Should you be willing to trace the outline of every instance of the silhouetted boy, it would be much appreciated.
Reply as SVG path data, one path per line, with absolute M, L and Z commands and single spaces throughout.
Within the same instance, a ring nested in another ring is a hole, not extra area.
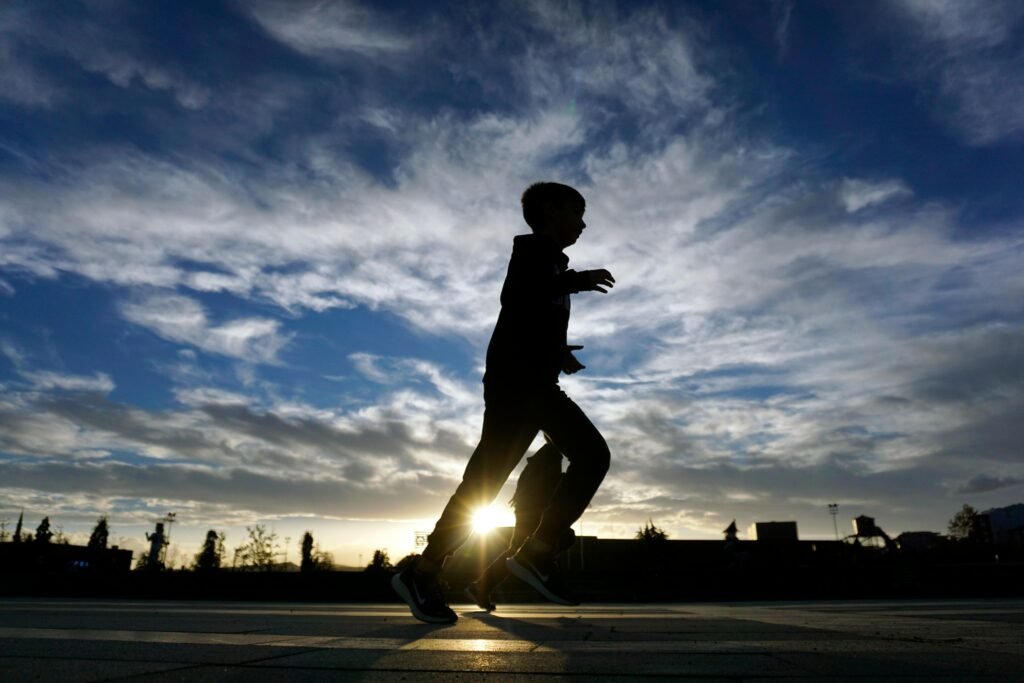
M 481 440 L 467 464 L 463 479 L 443 511 L 418 562 L 396 575 L 391 584 L 419 620 L 434 623 L 452 623 L 458 618 L 445 602 L 438 578 L 445 561 L 470 535 L 473 510 L 489 505 L 540 430 L 570 463 L 536 530 L 507 562 L 508 571 L 527 582 L 548 599 L 563 604 L 576 604 L 555 565 L 554 556 L 558 540 L 583 512 L 608 470 L 610 455 L 603 437 L 557 383 L 560 372 L 574 373 L 583 368 L 566 342 L 571 293 L 586 291 L 606 292 L 615 283 L 611 273 L 604 269 L 576 272 L 567 268 L 568 258 L 562 250 L 576 242 L 586 226 L 583 220 L 585 200 L 577 190 L 562 184 L 545 182 L 532 185 L 522 195 L 523 216 L 534 234 L 516 236 L 501 296 L 501 309 L 487 352 L 484 386 L 485 410 Z
M 486 611 L 492 611 L 497 608 L 491 599 L 491 594 L 508 576 L 506 560 L 519 549 L 540 523 L 543 513 L 550 503 L 563 477 L 561 463 L 563 456 L 552 444 L 547 443 L 527 459 L 527 464 L 520 476 L 511 502 L 514 507 L 516 520 L 507 551 L 500 554 L 485 570 L 478 579 L 467 586 L 466 594 L 473 602 Z M 556 543 L 555 554 L 561 553 L 572 546 L 576 539 L 574 531 L 570 528 L 565 530 Z

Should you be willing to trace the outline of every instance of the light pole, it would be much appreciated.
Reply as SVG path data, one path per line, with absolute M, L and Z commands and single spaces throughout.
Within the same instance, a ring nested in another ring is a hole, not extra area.
M 838 513 L 838 504 L 832 503 L 828 505 L 829 512 L 832 517 L 835 535 L 836 540 L 838 541 L 839 537 L 837 524 L 836 517 Z

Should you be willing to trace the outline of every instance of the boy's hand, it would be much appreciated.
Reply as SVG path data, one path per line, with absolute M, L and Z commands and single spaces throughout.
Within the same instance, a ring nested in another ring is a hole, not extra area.
M 583 348 L 583 346 L 572 345 L 568 345 L 564 351 L 562 369 L 567 374 L 573 374 L 585 368 L 586 367 L 576 359 L 572 352 Z
M 608 270 L 602 269 L 597 269 L 593 270 L 582 271 L 587 279 L 588 288 L 583 291 L 595 291 L 605 293 L 614 286 L 615 279 Z

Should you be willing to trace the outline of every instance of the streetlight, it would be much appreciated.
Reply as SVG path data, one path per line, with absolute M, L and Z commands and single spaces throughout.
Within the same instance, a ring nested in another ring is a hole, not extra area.
M 838 504 L 832 503 L 828 505 L 829 512 L 832 517 L 833 521 L 835 537 L 838 542 L 839 537 L 837 524 L 836 517 L 838 513 Z

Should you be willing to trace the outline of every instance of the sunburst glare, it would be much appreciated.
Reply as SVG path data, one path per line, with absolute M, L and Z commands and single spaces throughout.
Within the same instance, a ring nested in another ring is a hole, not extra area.
M 491 532 L 497 527 L 506 523 L 507 512 L 498 509 L 492 505 L 479 508 L 473 513 L 472 521 L 474 533 L 483 535 Z

